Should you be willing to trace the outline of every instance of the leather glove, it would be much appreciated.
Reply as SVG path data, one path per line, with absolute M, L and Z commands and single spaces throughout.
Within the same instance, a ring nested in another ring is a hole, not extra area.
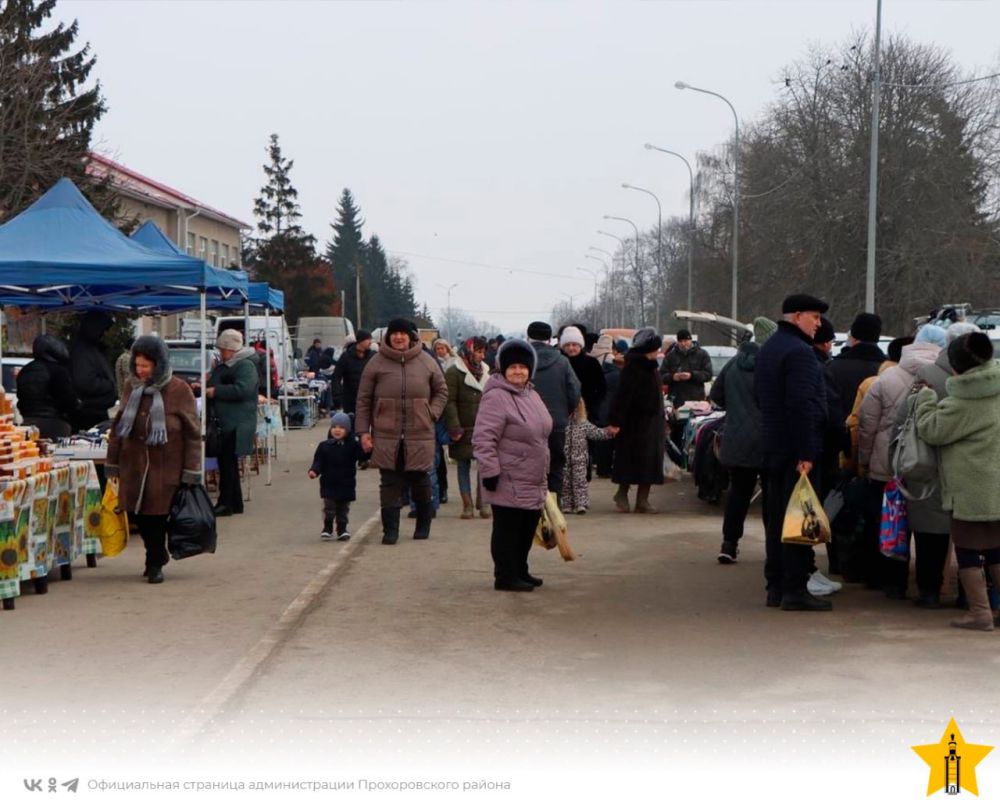
M 499 480 L 499 475 L 496 476 L 488 477 L 482 479 L 482 481 L 484 488 L 492 492 L 495 492 L 498 486 Z

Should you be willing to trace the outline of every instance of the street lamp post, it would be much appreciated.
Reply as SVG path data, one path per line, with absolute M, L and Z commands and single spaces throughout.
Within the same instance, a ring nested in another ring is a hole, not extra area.
M 662 294 L 664 288 L 663 271 L 662 244 L 662 205 L 657 195 L 650 190 L 627 183 L 623 183 L 622 188 L 638 191 L 646 194 L 650 196 L 655 200 L 658 210 L 658 220 L 657 235 L 658 239 L 657 254 L 657 275 L 660 285 L 660 291 Z M 660 330 L 660 298 L 658 295 L 656 303 L 656 329 Z
M 604 270 L 605 290 L 605 298 L 601 305 L 604 321 L 604 327 L 611 327 L 611 309 L 609 297 L 612 291 L 612 281 L 610 275 L 613 271 L 613 255 L 605 250 L 591 246 L 589 249 L 604 253 L 610 256 L 612 267 L 609 267 L 609 263 L 602 258 L 588 253 L 585 257 L 596 261 L 601 264 Z
M 880 50 L 882 7 L 882 0 L 877 0 L 876 23 L 874 54 L 874 71 L 871 128 L 869 182 L 866 281 L 865 307 L 867 312 L 875 313 L 875 289 L 877 202 L 878 148 L 881 82 L 880 77 Z
M 447 294 L 447 306 L 448 328 L 448 333 L 447 338 L 450 346 L 452 343 L 452 329 L 453 323 L 451 311 L 451 291 L 458 286 L 458 283 L 454 283 L 448 286 L 437 284 L 438 287 L 446 290 Z
M 616 235 L 602 230 L 597 230 L 598 234 L 607 236 L 616 240 L 620 243 L 622 255 L 622 269 L 621 296 L 621 316 L 619 322 L 624 326 L 627 313 L 627 308 L 624 276 L 625 268 L 625 256 L 627 244 L 624 239 Z M 612 270 L 614 267 L 614 257 L 612 254 Z
M 599 275 L 597 271 L 582 267 L 577 267 L 578 271 L 582 271 L 588 274 L 593 278 L 594 284 L 594 294 L 593 305 L 595 317 L 598 317 L 598 285 Z M 594 320 L 600 328 L 599 318 Z
M 677 81 L 674 87 L 680 90 L 688 89 L 716 97 L 724 101 L 729 107 L 733 114 L 735 125 L 734 172 L 734 189 L 733 193 L 734 203 L 733 237 L 732 252 L 732 284 L 731 317 L 737 320 L 738 302 L 738 245 L 739 223 L 739 201 L 740 195 L 739 184 L 740 176 L 739 171 L 740 137 L 739 119 L 734 106 L 727 98 L 716 92 L 692 86 L 682 81 Z
M 648 150 L 653 150 L 675 156 L 684 162 L 689 173 L 690 185 L 689 220 L 688 276 L 687 285 L 687 310 L 693 310 L 692 288 L 693 284 L 693 258 L 695 235 L 695 196 L 694 175 L 692 167 L 687 158 L 676 152 L 647 143 L 643 146 Z
M 604 215 L 603 218 L 606 219 L 626 222 L 632 226 L 635 232 L 636 239 L 635 262 L 635 269 L 636 279 L 639 290 L 639 305 L 640 327 L 645 327 L 645 299 L 639 260 L 640 246 L 640 235 L 638 227 L 631 219 L 610 215 Z

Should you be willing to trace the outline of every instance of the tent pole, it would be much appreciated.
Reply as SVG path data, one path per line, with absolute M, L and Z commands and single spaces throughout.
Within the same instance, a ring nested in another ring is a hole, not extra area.
M 244 301 L 244 347 L 251 347 L 250 336 L 250 328 L 249 324 L 250 310 L 249 298 Z M 246 487 L 245 498 L 246 502 L 251 500 L 250 463 L 245 459 L 244 468 Z M 265 376 L 269 370 L 265 363 Z M 257 395 L 259 396 L 259 386 Z
M 2 385 L 3 361 L 3 327 L 6 322 L 4 306 L 0 304 L 0 394 L 5 394 L 6 391 Z
M 288 399 L 288 375 L 285 379 L 279 386 L 279 413 L 281 412 L 282 394 L 285 394 L 285 413 L 281 414 L 281 418 L 284 436 L 286 473 L 290 471 L 290 442 L 288 436 L 288 410 L 289 406 Z M 288 365 L 286 360 L 288 356 L 286 345 L 285 331 L 287 330 L 287 318 L 283 307 L 282 314 L 283 323 L 281 327 L 280 340 L 283 367 Z
M 271 405 L 270 355 L 269 324 L 269 305 L 265 303 L 265 332 L 264 336 L 265 342 L 266 373 L 268 377 L 266 381 L 266 399 L 267 399 L 265 416 L 266 432 L 265 439 L 267 463 L 267 472 L 266 485 L 270 486 L 272 482 L 271 443 L 271 431 L 270 427 L 272 410 Z
M 207 479 L 205 465 L 205 449 L 207 410 L 206 350 L 206 339 L 207 335 L 206 326 L 207 307 L 206 290 L 202 289 L 200 293 L 200 327 L 201 331 L 200 342 L 200 364 L 201 406 L 200 411 L 201 449 L 201 465 L 203 484 L 207 484 Z

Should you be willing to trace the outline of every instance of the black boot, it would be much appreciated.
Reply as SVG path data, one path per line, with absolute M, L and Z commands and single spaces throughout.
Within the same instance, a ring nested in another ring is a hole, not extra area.
M 433 517 L 433 504 L 429 503 L 418 503 L 416 511 L 416 524 L 413 539 L 429 539 L 431 524 Z
M 383 527 L 383 534 L 382 543 L 388 545 L 395 544 L 398 540 L 399 533 L 400 513 L 401 509 L 398 507 L 393 508 L 381 508 L 381 516 Z

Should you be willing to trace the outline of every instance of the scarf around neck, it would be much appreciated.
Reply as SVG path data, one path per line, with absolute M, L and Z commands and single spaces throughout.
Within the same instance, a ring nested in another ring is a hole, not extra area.
M 130 435 L 143 396 L 151 396 L 152 400 L 149 421 L 149 430 L 147 438 L 147 445 L 157 446 L 167 444 L 167 436 L 165 418 L 165 409 L 161 391 L 172 378 L 172 370 L 168 363 L 164 372 L 155 381 L 147 382 L 141 381 L 133 375 L 130 379 L 132 390 L 116 429 L 117 434 L 123 438 Z

